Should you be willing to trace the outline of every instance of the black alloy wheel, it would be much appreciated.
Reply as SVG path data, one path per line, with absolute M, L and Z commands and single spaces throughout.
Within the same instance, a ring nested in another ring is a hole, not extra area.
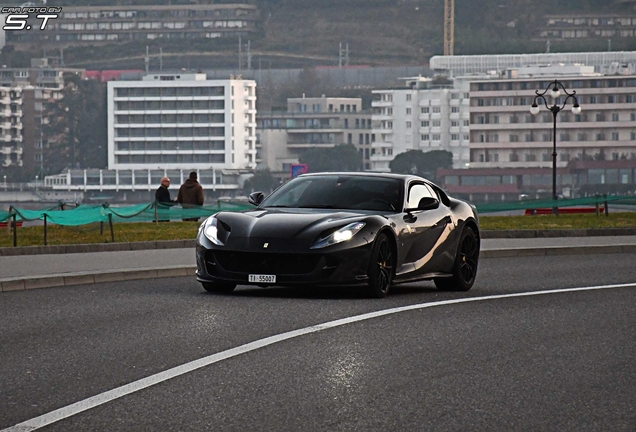
M 207 292 L 218 293 L 229 293 L 233 291 L 236 287 L 236 283 L 224 282 L 202 282 L 202 286 Z
M 375 298 L 383 298 L 388 294 L 394 273 L 394 265 L 395 259 L 390 242 L 386 234 L 380 234 L 375 240 L 370 259 L 368 275 L 369 295 Z
M 449 278 L 436 278 L 434 281 L 437 288 L 442 290 L 453 291 L 467 291 L 471 289 L 475 281 L 477 273 L 480 245 L 477 235 L 473 229 L 469 227 L 465 227 L 460 238 L 458 250 L 453 268 L 453 275 Z

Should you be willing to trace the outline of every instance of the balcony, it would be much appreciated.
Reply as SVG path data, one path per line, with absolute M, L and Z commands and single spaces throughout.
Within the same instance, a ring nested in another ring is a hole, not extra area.
M 295 142 L 291 142 L 287 143 L 287 148 L 330 148 L 335 146 L 337 144 L 333 143 L 323 143 L 325 142 L 317 143 Z

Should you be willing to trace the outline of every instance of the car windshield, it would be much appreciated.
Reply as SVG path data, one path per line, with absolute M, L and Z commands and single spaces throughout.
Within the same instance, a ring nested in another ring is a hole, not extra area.
M 403 195 L 403 182 L 399 179 L 365 176 L 326 175 L 322 176 L 315 176 L 299 177 L 289 182 L 276 191 L 262 203 L 261 207 L 315 208 L 334 209 L 350 209 L 395 212 L 402 211 Z

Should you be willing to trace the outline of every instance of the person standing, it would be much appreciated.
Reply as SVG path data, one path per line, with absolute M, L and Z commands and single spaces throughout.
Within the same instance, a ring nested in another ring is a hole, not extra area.
M 161 180 L 161 184 L 155 193 L 155 200 L 157 203 L 170 204 L 175 202 L 171 198 L 170 193 L 168 189 L 170 185 L 170 179 L 167 177 L 163 177 Z
M 197 180 L 197 172 L 194 171 L 189 174 L 189 177 L 180 188 L 177 197 L 177 202 L 182 205 L 183 208 L 187 208 L 195 206 L 202 206 L 204 202 L 204 195 L 202 187 Z M 198 218 L 190 218 L 188 219 L 184 219 L 184 221 L 198 221 Z

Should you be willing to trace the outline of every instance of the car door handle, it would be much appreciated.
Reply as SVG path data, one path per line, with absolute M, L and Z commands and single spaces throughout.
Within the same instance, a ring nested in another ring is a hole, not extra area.
M 445 226 L 451 223 L 452 222 L 452 218 L 448 215 L 446 216 L 435 224 L 434 226 L 437 227 L 441 226 Z

